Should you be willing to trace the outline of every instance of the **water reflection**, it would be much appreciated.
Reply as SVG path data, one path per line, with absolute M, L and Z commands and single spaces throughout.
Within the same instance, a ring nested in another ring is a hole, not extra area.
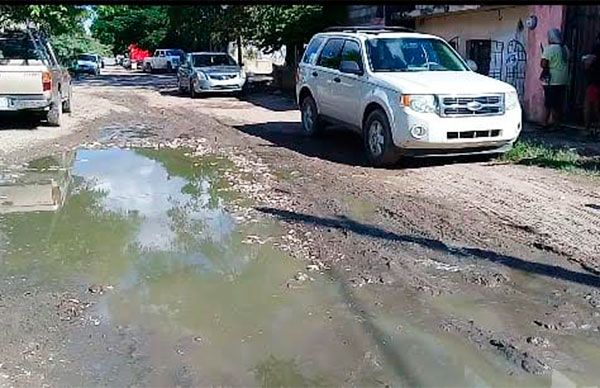
M 6 274 L 26 274 L 38 281 L 63 284 L 79 278 L 88 284 L 113 285 L 114 289 L 96 300 L 95 311 L 104 327 L 134 327 L 144 334 L 140 341 L 153 351 L 144 355 L 151 364 L 148 380 L 163 385 L 297 386 L 320 386 L 343 385 L 376 386 L 399 383 L 410 385 L 464 385 L 478 382 L 506 384 L 509 380 L 495 362 L 481 360 L 476 349 L 441 338 L 410 323 L 407 312 L 374 315 L 368 310 L 372 304 L 359 302 L 353 291 L 339 282 L 315 275 L 316 280 L 297 288 L 287 288 L 285 284 L 303 267 L 270 244 L 249 245 L 245 243 L 249 235 L 268 237 L 276 227 L 266 223 L 236 225 L 222 205 L 233 196 L 223 178 L 223 171 L 232 167 L 227 160 L 215 158 L 192 158 L 177 150 L 113 150 L 79 150 L 68 180 L 70 189 L 62 207 L 53 212 L 19 210 L 0 215 L 0 270 Z M 51 170 L 49 160 L 33 162 L 30 173 Z M 82 344 L 71 344 L 72 358 L 76 360 Z M 402 301 L 385 303 L 390 306 L 400 306 Z M 138 365 L 124 364 L 121 368 L 134 368 Z M 396 328 L 399 324 L 406 329 L 400 333 Z
M 38 160 L 37 163 L 30 163 L 27 169 L 23 171 L 7 171 L 0 174 L 0 213 L 55 211 L 59 209 L 64 203 L 69 186 L 72 182 L 69 168 L 73 160 L 74 153 L 66 153 L 58 157 L 49 157 Z

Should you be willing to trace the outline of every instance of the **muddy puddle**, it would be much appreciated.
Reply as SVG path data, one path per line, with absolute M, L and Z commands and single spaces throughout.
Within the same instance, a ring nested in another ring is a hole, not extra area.
M 278 225 L 262 221 L 239 224 L 227 210 L 227 203 L 236 198 L 235 190 L 222 177 L 223 170 L 233 168 L 226 159 L 212 157 L 192 158 L 177 150 L 103 150 L 81 150 L 66 156 L 34 161 L 24 171 L 5 173 L 0 183 L 0 271 L 6 276 L 27 277 L 32 283 L 63 290 L 65 284 L 77 284 L 87 292 L 91 307 L 63 323 L 82 327 L 88 338 L 100 338 L 101 345 L 90 345 L 80 333 L 64 344 L 62 354 L 76 374 L 57 373 L 54 378 L 58 384 L 183 386 L 218 385 L 243 386 L 384 386 L 388 385 L 461 386 L 550 385 L 550 379 L 507 375 L 500 359 L 480 355 L 476 349 L 450 336 L 429 330 L 418 315 L 393 309 L 371 310 L 373 299 L 344 285 L 334 273 L 307 272 L 305 264 L 291 259 L 271 243 L 279 231 Z M 119 362 L 109 363 L 112 347 L 124 341 L 124 332 L 135 337 L 136 348 L 118 356 Z M 492 312 L 486 319 L 491 326 L 495 319 Z

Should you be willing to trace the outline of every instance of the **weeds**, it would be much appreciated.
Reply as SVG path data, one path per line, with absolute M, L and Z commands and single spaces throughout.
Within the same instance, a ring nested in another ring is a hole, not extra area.
M 562 148 L 557 148 L 541 143 L 536 143 L 525 140 L 516 142 L 512 150 L 503 155 L 500 160 L 518 164 L 529 165 L 552 168 L 572 172 L 576 172 L 596 175 L 600 175 L 600 160 L 593 158 L 585 157 L 570 149 Z

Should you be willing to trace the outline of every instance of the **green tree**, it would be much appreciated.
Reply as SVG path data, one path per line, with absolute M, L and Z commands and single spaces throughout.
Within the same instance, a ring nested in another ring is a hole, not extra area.
M 75 57 L 76 55 L 84 53 L 95 53 L 102 56 L 110 56 L 112 49 L 110 46 L 103 44 L 93 37 L 83 33 L 72 33 L 74 34 L 64 33 L 66 34 L 57 35 L 52 37 L 52 43 L 55 53 L 63 63 L 67 63 Z
M 169 27 L 168 6 L 140 6 L 118 5 L 116 6 L 106 5 L 95 7 L 96 17 L 91 27 L 92 33 L 101 43 L 112 47 L 114 53 L 125 52 L 130 43 L 135 43 L 146 49 L 152 50 L 158 48 L 163 42 L 169 31 Z
M 9 22 L 18 23 L 24 22 L 28 20 L 38 24 L 51 34 L 58 34 L 71 33 L 75 31 L 79 32 L 83 31 L 83 20 L 89 16 L 88 9 L 82 6 L 70 5 L 0 5 L 0 24 Z
M 290 63 L 294 48 L 299 47 L 308 42 L 315 33 L 326 27 L 342 23 L 346 16 L 346 8 L 342 6 L 308 5 L 254 5 L 247 8 L 246 13 L 248 20 L 246 24 L 248 28 L 244 31 L 246 36 L 252 40 L 258 46 L 269 51 L 278 50 L 283 44 L 288 48 L 286 61 Z

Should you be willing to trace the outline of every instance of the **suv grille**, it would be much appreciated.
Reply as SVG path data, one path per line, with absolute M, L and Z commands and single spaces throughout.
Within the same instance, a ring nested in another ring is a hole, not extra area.
M 472 116 L 485 116 L 502 115 L 504 112 L 504 94 L 492 94 L 494 95 L 472 96 L 440 96 L 440 116 L 445 117 Z

